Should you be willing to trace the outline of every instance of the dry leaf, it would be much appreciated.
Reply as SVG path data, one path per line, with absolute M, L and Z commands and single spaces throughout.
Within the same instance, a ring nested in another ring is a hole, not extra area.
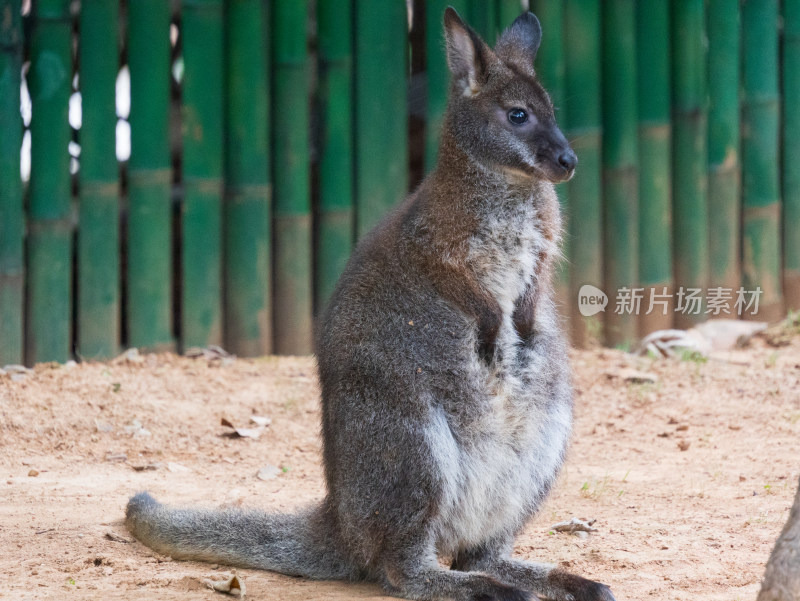
M 203 582 L 210 588 L 215 591 L 229 594 L 237 596 L 242 600 L 246 594 L 246 588 L 244 580 L 234 572 L 233 572 L 231 576 L 221 580 L 217 580 L 205 579 Z
M 132 540 L 121 536 L 110 531 L 105 533 L 105 538 L 112 541 L 122 543 L 128 544 L 133 542 Z
M 559 532 L 566 532 L 570 533 L 583 532 L 594 532 L 598 530 L 592 526 L 596 521 L 596 519 L 581 519 L 574 517 L 567 521 L 560 522 L 551 526 L 551 530 Z
M 166 466 L 169 471 L 175 473 L 183 473 L 190 472 L 191 469 L 178 463 L 172 462 L 168 462 Z
M 263 427 L 255 428 L 243 428 L 237 427 L 229 420 L 223 417 L 221 420 L 221 425 L 228 428 L 230 428 L 234 431 L 224 433 L 222 436 L 258 439 L 263 431 Z

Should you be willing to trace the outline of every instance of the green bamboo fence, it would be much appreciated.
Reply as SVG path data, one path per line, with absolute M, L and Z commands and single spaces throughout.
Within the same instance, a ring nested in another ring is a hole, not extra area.
M 72 25 L 68 0 L 41 0 L 34 5 L 34 23 L 31 41 L 31 64 L 28 74 L 32 103 L 31 140 L 31 176 L 29 193 L 27 246 L 26 361 L 30 363 L 46 361 L 66 361 L 71 355 L 71 261 L 72 249 L 71 196 L 68 145 L 72 135 L 67 117 L 72 78 L 71 35 Z
M 273 99 L 274 167 L 273 171 L 275 196 L 274 213 L 274 333 L 275 351 L 280 354 L 305 354 L 311 352 L 312 340 L 311 203 L 310 195 L 309 124 L 310 110 L 309 103 L 308 58 L 305 35 L 308 15 L 308 3 L 304 0 L 276 0 L 272 6 L 273 78 Z
M 118 42 L 119 3 L 115 0 L 83 0 L 80 16 L 80 82 L 82 101 L 79 216 L 77 242 L 77 353 L 83 358 L 102 359 L 111 357 L 117 353 L 120 343 L 119 169 L 115 152 L 116 115 L 115 110 L 115 81 L 119 69 Z
M 406 5 L 403 0 L 387 0 L 380 2 L 369 0 L 355 0 L 355 94 L 354 98 L 355 114 L 356 234 L 360 237 L 370 230 L 388 211 L 406 196 L 408 181 L 407 71 L 407 18 Z
M 742 140 L 743 170 L 743 245 L 742 282 L 747 291 L 762 289 L 757 319 L 777 319 L 783 312 L 781 290 L 779 157 L 778 30 L 778 0 L 746 0 L 742 6 L 743 83 Z
M 467 13 L 465 17 L 472 28 L 491 46 L 495 43 L 499 31 L 497 5 L 496 0 L 469 0 L 468 9 Z
M 632 345 L 636 335 L 637 316 L 635 305 L 617 306 L 617 297 L 626 298 L 623 289 L 631 290 L 636 287 L 638 276 L 638 227 L 637 124 L 635 3 L 631 0 L 606 0 L 602 6 L 602 28 L 603 36 L 602 59 L 603 71 L 602 94 L 604 131 L 602 148 L 603 152 L 604 238 L 604 285 L 610 300 L 605 319 L 605 338 L 608 345 Z
M 708 4 L 708 88 L 709 102 L 708 125 L 708 197 L 709 215 L 714 217 L 709 221 L 709 286 L 737 289 L 740 283 L 740 263 L 739 259 L 741 214 L 740 195 L 740 106 L 739 101 L 740 79 L 740 14 L 739 3 L 726 0 L 711 0 Z
M 426 17 L 426 48 L 427 104 L 425 150 L 425 163 L 426 171 L 432 170 L 436 163 L 437 158 L 443 117 L 446 108 L 449 85 L 449 73 L 445 53 L 445 45 L 443 31 L 443 14 L 447 6 L 453 6 L 463 18 L 467 12 L 467 0 L 427 0 Z
M 224 331 L 226 348 L 236 354 L 247 356 L 269 353 L 272 349 L 272 310 L 270 280 L 270 200 L 269 147 L 270 133 L 269 56 L 267 4 L 259 0 L 237 0 L 225 3 L 225 48 L 226 98 L 225 107 L 226 129 L 224 166 L 225 180 L 224 226 Z
M 800 104 L 800 0 L 782 0 L 783 11 L 782 80 L 783 107 L 782 116 L 782 146 L 783 256 L 784 292 L 787 308 L 800 311 L 800 170 L 797 166 L 797 159 L 800 155 L 800 113 L 797 109 Z
M 556 117 L 562 128 L 567 117 L 564 110 L 565 89 L 564 16 L 564 4 L 562 0 L 533 0 L 530 4 L 530 9 L 536 14 L 543 26 L 542 41 L 535 60 L 535 67 L 537 76 L 547 90 L 556 109 Z M 556 275 L 556 299 L 560 306 L 567 309 L 570 305 L 569 286 L 570 260 L 568 254 L 568 244 L 564 244 L 562 248 L 565 260 L 560 261 Z M 569 217 L 567 186 L 562 184 L 556 187 L 558 195 L 565 217 Z M 570 316 L 568 311 L 561 311 L 567 324 Z
M 181 338 L 183 347 L 217 345 L 222 344 L 222 230 L 221 217 L 223 161 L 223 0 L 182 0 L 182 23 L 184 71 L 182 105 L 183 174 L 184 196 L 182 209 L 181 252 L 182 266 L 181 307 Z
M 510 25 L 523 11 L 523 6 L 521 0 L 497 0 L 497 20 L 498 30 L 501 32 L 510 26 Z
M 556 108 L 556 118 L 561 119 L 565 93 L 565 58 L 564 53 L 565 41 L 563 33 L 564 2 L 560 0 L 532 0 L 530 8 L 536 15 L 542 24 L 542 41 L 535 60 L 536 72 L 538 78 L 547 90 Z
M 669 0 L 652 0 L 646 4 L 638 3 L 636 8 L 637 84 L 639 131 L 639 283 L 643 288 L 639 328 L 641 334 L 671 327 L 673 315 L 671 303 L 660 305 L 649 301 L 667 299 L 656 296 L 672 292 L 670 147 L 671 141 L 670 109 L 669 30 Z
M 20 95 L 23 36 L 21 18 L 21 0 L 11 0 L 0 4 L 0 133 L 0 217 L 0 365 L 23 363 L 23 323 L 24 279 L 23 230 L 24 228 L 23 192 L 20 174 L 20 151 L 23 127 L 20 112 Z
M 316 234 L 315 304 L 317 314 L 322 311 L 348 259 L 354 238 L 352 109 L 353 63 L 352 23 L 353 13 L 352 0 L 342 0 L 338 2 L 324 1 L 318 4 L 319 71 L 319 105 L 321 124 L 319 168 L 319 204 Z
M 170 74 L 170 4 L 161 0 L 137 0 L 128 4 L 128 57 L 131 97 L 131 154 L 128 166 L 127 270 L 126 316 L 128 345 L 148 349 L 168 349 L 173 347 L 172 322 L 172 293 L 171 170 L 169 140 Z
M 673 234 L 674 284 L 676 288 L 675 326 L 687 327 L 704 319 L 702 302 L 697 312 L 686 294 L 691 289 L 704 290 L 708 284 L 708 253 L 707 148 L 707 122 L 705 28 L 705 0 L 672 0 L 672 46 L 673 160 L 672 175 L 673 197 Z
M 71 16 L 69 0 L 38 0 L 24 30 L 31 32 L 28 77 L 33 102 L 31 180 L 26 191 L 20 176 L 20 76 L 23 53 L 22 0 L 5 0 L 0 11 L 0 363 L 112 357 L 123 345 L 154 349 L 222 344 L 235 354 L 305 353 L 311 350 L 312 319 L 322 310 L 355 243 L 407 194 L 410 158 L 435 166 L 449 82 L 442 31 L 443 8 L 450 3 L 490 44 L 522 11 L 520 0 L 429 0 L 415 3 L 426 33 L 409 37 L 405 1 L 337 0 L 182 0 L 174 23 L 173 4 L 155 0 L 83 0 L 80 13 Z M 800 100 L 800 0 L 651 0 L 532 0 L 531 7 L 543 24 L 544 40 L 534 66 L 558 109 L 557 119 L 580 159 L 575 177 L 559 189 L 566 217 L 561 296 L 574 344 L 583 345 L 597 337 L 624 347 L 653 328 L 690 325 L 709 317 L 703 302 L 712 287 L 732 290 L 728 310 L 737 315 L 737 291 L 763 290 L 756 318 L 781 318 L 783 307 L 800 308 L 800 174 L 791 161 L 800 151 L 800 118 L 792 109 Z M 121 172 L 115 156 L 115 89 L 120 31 L 126 36 L 131 82 L 131 157 Z M 73 137 L 66 114 L 72 88 L 74 47 L 82 99 L 79 172 L 72 181 L 67 146 Z M 408 116 L 409 101 L 420 102 L 421 85 L 408 89 L 409 63 L 419 68 L 416 52 L 426 55 L 427 113 L 424 132 Z M 579 316 L 578 292 L 585 283 L 603 289 L 610 297 L 604 318 Z M 170 26 L 178 30 L 184 76 L 171 82 Z M 668 316 L 648 300 L 666 287 Z M 179 126 L 183 138 L 171 157 L 169 135 Z M 691 288 L 697 290 L 698 306 L 685 297 Z
M 566 253 L 570 261 L 570 301 L 563 310 L 572 311 L 571 340 L 578 346 L 583 346 L 601 334 L 602 324 L 599 316 L 581 316 L 575 309 L 580 289 L 584 284 L 602 288 L 603 271 L 602 234 L 602 177 L 601 154 L 602 134 L 600 60 L 600 0 L 566 0 L 564 7 L 564 29 L 570 41 L 564 47 L 565 56 L 564 125 L 566 134 L 579 159 L 579 165 L 574 176 L 567 185 L 567 195 L 570 201 L 567 219 Z

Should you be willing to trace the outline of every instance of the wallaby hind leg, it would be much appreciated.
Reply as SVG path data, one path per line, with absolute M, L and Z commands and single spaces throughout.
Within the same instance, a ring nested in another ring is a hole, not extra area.
M 484 546 L 459 553 L 452 563 L 452 569 L 469 573 L 476 571 L 488 574 L 506 584 L 536 593 L 546 599 L 557 601 L 615 601 L 615 597 L 608 586 L 564 571 L 550 564 L 527 562 L 509 558 L 510 543 Z
M 397 557 L 389 558 L 384 562 L 383 581 L 384 588 L 392 595 L 423 601 L 451 600 L 456 601 L 531 601 L 531 595 L 523 590 L 505 584 L 486 574 L 453 571 L 442 568 L 435 559 L 432 553 L 421 552 L 419 556 L 405 560 Z

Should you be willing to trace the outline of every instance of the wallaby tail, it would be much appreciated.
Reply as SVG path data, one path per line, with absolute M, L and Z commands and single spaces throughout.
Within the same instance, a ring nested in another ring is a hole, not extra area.
M 158 552 L 178 559 L 206 561 L 234 566 L 270 570 L 286 574 L 321 579 L 351 580 L 358 578 L 358 570 L 342 552 L 341 545 L 334 536 L 332 522 L 326 514 L 324 503 L 297 514 L 271 514 L 250 510 L 219 510 L 176 508 L 161 504 L 146 492 L 140 492 L 129 500 L 126 510 L 126 526 L 137 539 Z

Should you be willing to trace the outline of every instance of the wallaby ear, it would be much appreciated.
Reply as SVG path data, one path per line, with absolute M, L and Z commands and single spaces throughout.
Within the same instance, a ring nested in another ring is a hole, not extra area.
M 447 7 L 444 16 L 447 62 L 456 82 L 463 87 L 465 93 L 473 94 L 478 92 L 480 85 L 484 80 L 491 50 L 469 26 L 465 24 L 453 7 Z
M 495 52 L 501 60 L 513 63 L 530 71 L 533 69 L 532 65 L 541 42 L 542 34 L 541 24 L 536 16 L 530 12 L 525 12 L 515 19 L 511 26 L 503 32 L 495 47 Z

